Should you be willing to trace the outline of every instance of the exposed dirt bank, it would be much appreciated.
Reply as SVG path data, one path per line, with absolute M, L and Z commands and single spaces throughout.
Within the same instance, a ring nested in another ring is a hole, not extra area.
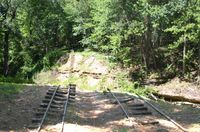
M 155 95 L 161 96 L 159 97 L 164 98 L 168 100 L 175 101 L 186 101 L 194 103 L 199 103 L 200 105 L 200 86 L 187 82 L 179 80 L 181 79 L 176 78 L 162 85 L 158 86 L 156 86 L 156 90 L 158 90 L 158 93 Z

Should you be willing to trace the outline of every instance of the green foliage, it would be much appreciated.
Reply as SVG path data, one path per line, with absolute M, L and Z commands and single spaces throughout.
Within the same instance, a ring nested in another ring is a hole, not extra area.
M 57 61 L 62 55 L 66 54 L 67 51 L 64 51 L 60 49 L 58 49 L 47 53 L 43 58 L 42 60 L 43 68 L 44 70 L 48 70 L 53 66 L 55 65 Z
M 4 0 L 0 2 L 0 36 L 1 42 L 1 46 L 5 45 L 4 40 L 6 36 L 4 31 L 9 30 L 8 43 L 7 42 L 8 50 L 7 54 L 8 58 L 8 75 L 11 76 L 19 76 L 19 75 L 23 78 L 31 78 L 35 72 L 37 72 L 43 69 L 49 69 L 53 64 L 62 54 L 61 48 L 69 49 L 72 48 L 72 39 L 74 44 L 75 42 L 72 35 L 72 20 L 68 18 L 68 14 L 64 11 L 59 2 L 55 1 L 36 0 L 36 1 L 29 0 L 25 1 L 21 0 L 17 1 L 13 0 L 12 1 Z M 2 65 L 4 59 L 5 59 L 2 53 L 6 54 L 6 49 L 2 48 L 0 54 L 1 59 L 0 64 Z M 1 73 L 5 69 L 0 69 Z
M 131 16 L 130 20 L 128 17 L 129 13 L 133 12 L 137 12 L 136 9 L 131 8 L 130 5 L 134 5 L 137 9 L 137 3 L 129 1 L 125 2 L 123 2 L 119 0 L 115 1 L 109 0 L 105 0 L 101 1 L 94 1 L 92 2 L 88 1 L 90 9 L 89 11 L 85 12 L 89 16 L 85 18 L 82 18 L 85 23 L 77 21 L 77 27 L 74 27 L 75 34 L 84 34 L 84 38 L 82 39 L 81 43 L 99 51 L 104 52 L 110 53 L 113 57 L 114 55 L 116 61 L 120 61 L 124 64 L 127 65 L 126 64 L 130 65 L 131 61 L 130 55 L 131 51 L 131 49 L 129 45 L 132 45 L 131 38 L 133 35 L 140 36 L 144 30 L 142 22 L 138 21 L 139 17 L 137 16 Z M 77 16 L 78 17 L 77 19 L 82 16 Z M 80 29 L 82 30 L 77 30 Z M 85 33 L 88 32 L 87 34 Z M 122 46 L 125 45 L 127 46 Z
M 133 63 L 137 65 L 145 62 L 148 57 L 150 62 L 149 67 L 153 67 L 154 64 L 154 69 L 165 69 L 167 65 L 175 62 L 173 69 L 180 75 L 182 69 L 180 65 L 183 63 L 182 50 L 182 46 L 184 42 L 184 38 L 186 37 L 188 42 L 186 57 L 187 71 L 189 72 L 195 69 L 198 69 L 197 63 L 198 58 L 199 28 L 199 13 L 198 15 L 199 7 L 199 0 L 187 1 L 186 0 L 174 1 L 169 0 L 164 2 L 162 1 L 153 1 L 139 0 L 134 2 L 130 1 L 123 1 L 119 0 L 115 1 L 109 0 L 104 0 L 99 2 L 95 1 L 88 4 L 91 7 L 89 11 L 85 12 L 88 16 L 79 23 L 78 20 L 78 27 L 74 27 L 75 34 L 83 34 L 84 36 L 81 42 L 83 45 L 87 45 L 92 48 L 102 52 L 106 52 L 112 55 L 114 60 L 120 62 L 126 66 L 130 66 Z M 155 45 L 146 45 L 152 48 L 140 52 L 139 49 L 145 49 L 141 41 L 142 41 L 143 37 L 148 30 L 152 33 L 150 33 L 151 40 L 148 40 L 147 44 L 151 43 Z M 149 16 L 150 24 L 146 25 L 144 17 Z M 148 52 L 151 52 L 147 57 L 142 60 L 138 59 Z M 170 48 L 165 52 L 160 51 L 160 47 Z M 137 54 L 141 54 L 141 56 L 137 56 Z M 159 62 L 163 65 L 157 64 Z
M 120 63 L 122 67 L 133 67 L 138 66 L 142 67 L 139 72 L 133 72 L 135 78 L 143 78 L 136 80 L 141 80 L 147 76 L 147 74 L 156 71 L 162 71 L 167 74 L 172 74 L 180 75 L 183 71 L 183 63 L 185 63 L 185 71 L 188 74 L 199 69 L 199 64 L 200 22 L 200 1 L 198 0 L 145 0 L 82 0 L 64 0 L 58 1 L 34 0 L 0 0 L 0 59 L 0 65 L 8 64 L 8 67 L 0 67 L 0 76 L 8 69 L 8 76 L 19 76 L 22 78 L 30 78 L 36 73 L 42 70 L 49 70 L 54 65 L 56 61 L 62 54 L 62 49 L 68 50 L 73 49 L 78 49 L 88 48 L 108 55 L 110 60 Z M 185 56 L 183 58 L 183 51 L 185 42 L 186 46 Z M 9 50 L 7 52 L 6 45 Z
M 117 77 L 118 87 L 123 91 L 137 94 L 146 96 L 147 95 L 150 93 L 152 93 L 154 91 L 153 88 L 147 87 L 142 87 L 139 82 L 135 81 L 137 82 L 133 82 L 129 80 L 128 81 L 128 77 L 126 73 L 125 75 L 122 71 L 122 73 L 118 73 Z

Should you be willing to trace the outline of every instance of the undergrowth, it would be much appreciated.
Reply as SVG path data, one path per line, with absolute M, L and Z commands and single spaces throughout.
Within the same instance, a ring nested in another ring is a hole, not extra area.
M 0 82 L 11 83 L 33 83 L 32 79 L 24 79 L 24 78 L 19 76 L 13 77 L 8 77 L 0 76 Z
M 116 78 L 118 83 L 118 87 L 120 90 L 120 91 L 124 92 L 128 92 L 137 94 L 145 96 L 146 95 L 150 93 L 154 92 L 154 89 L 150 87 L 147 87 L 141 86 L 139 82 L 135 81 L 129 80 L 130 79 L 128 75 L 128 73 L 124 72 L 118 72 Z

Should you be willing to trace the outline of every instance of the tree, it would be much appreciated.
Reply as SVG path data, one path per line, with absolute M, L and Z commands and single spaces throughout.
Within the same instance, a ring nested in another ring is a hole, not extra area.
M 195 77 L 199 68 L 199 51 L 199 29 L 200 21 L 199 10 L 200 0 L 180 0 L 176 1 L 172 0 L 138 0 L 134 1 L 130 0 L 65 0 L 56 1 L 36 0 L 1 0 L 0 7 L 0 42 L 2 47 L 0 50 L 0 64 L 3 65 L 0 69 L 4 76 L 12 76 L 19 75 L 30 78 L 35 72 L 48 68 L 52 65 L 52 58 L 54 59 L 59 56 L 59 51 L 63 49 L 73 49 L 90 48 L 96 51 L 105 53 L 109 55 L 113 61 L 117 61 L 123 66 L 131 67 L 138 66 L 142 69 L 148 73 L 157 71 L 161 72 L 172 77 L 176 75 L 188 75 L 193 72 Z
M 19 5 L 23 3 L 23 1 L 6 0 L 3 0 L 1 3 L 0 8 L 1 6 L 1 23 L 2 27 L 1 28 L 1 32 L 3 32 L 3 49 L 3 75 L 6 76 L 8 75 L 9 69 L 9 49 L 10 43 L 9 45 L 11 33 L 14 34 L 16 34 L 15 23 L 15 21 L 17 10 L 19 6 Z

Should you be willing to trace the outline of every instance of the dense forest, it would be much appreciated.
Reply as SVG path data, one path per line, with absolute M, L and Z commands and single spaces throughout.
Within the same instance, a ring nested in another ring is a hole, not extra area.
M 49 69 L 62 54 L 64 50 L 81 50 L 88 48 L 109 55 L 112 61 L 117 61 L 123 67 L 129 67 L 133 74 L 144 76 L 156 72 L 163 76 L 169 77 L 180 76 L 191 80 L 196 81 L 200 71 L 200 0 L 0 0 L 0 66 L 0 72 L 1 78 L 10 77 L 15 77 L 29 79 L 37 72 L 43 69 Z

